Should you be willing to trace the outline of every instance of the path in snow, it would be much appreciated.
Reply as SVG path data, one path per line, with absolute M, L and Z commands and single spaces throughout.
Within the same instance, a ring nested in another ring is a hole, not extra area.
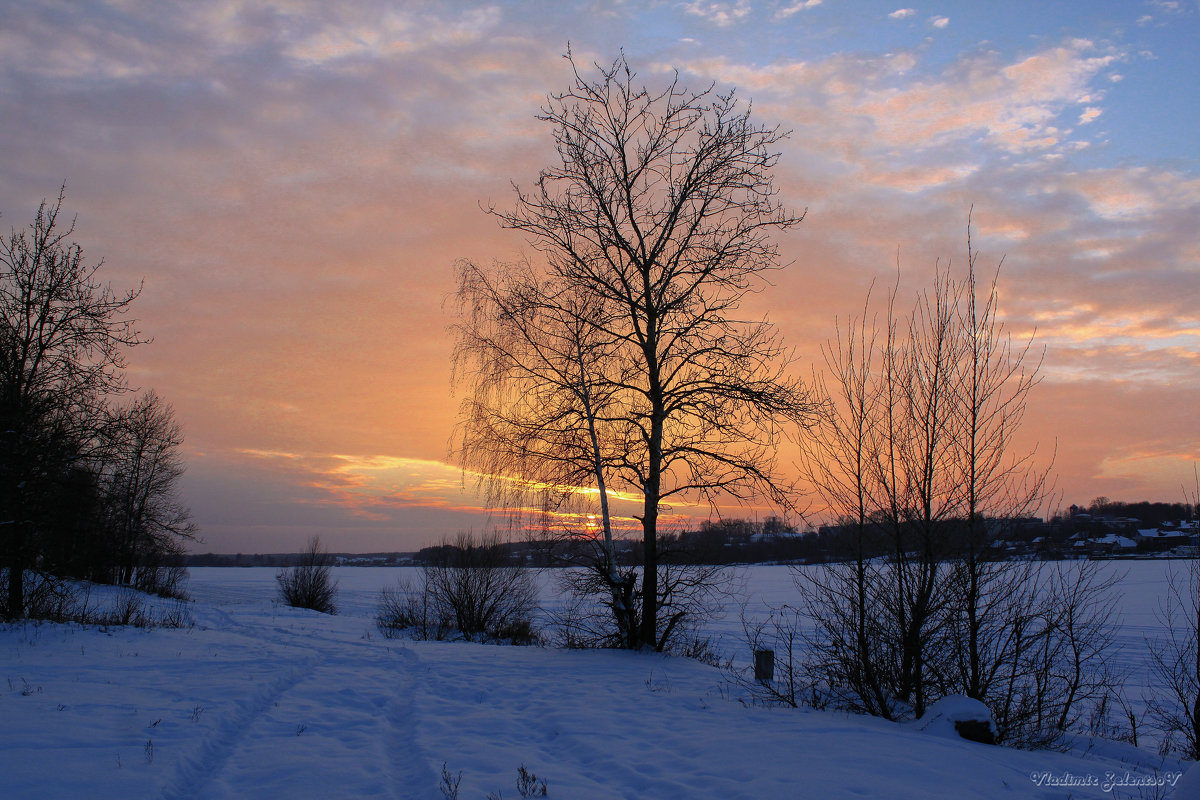
M 394 572 L 343 569 L 342 613 L 332 617 L 274 604 L 271 571 L 201 570 L 193 577 L 195 628 L 147 631 L 30 624 L 0 628 L 0 764 L 5 798 L 87 797 L 101 800 L 262 797 L 313 798 L 354 797 L 441 800 L 438 783 L 442 765 L 462 778 L 460 800 L 482 800 L 495 791 L 514 799 L 517 768 L 523 765 L 548 782 L 550 800 L 695 800 L 764 800 L 805 797 L 994 798 L 1139 797 L 1138 791 L 1050 785 L 1069 776 L 1149 775 L 1180 766 L 1126 746 L 1104 744 L 1086 756 L 1021 752 L 921 734 L 909 726 L 846 715 L 744 706 L 716 671 L 697 662 L 634 653 L 569 651 L 381 639 L 371 619 L 377 590 Z M 1131 603 L 1129 623 L 1147 627 L 1153 618 L 1147 603 Z M 758 589 L 783 594 L 786 584 L 758 581 Z
M 417 656 L 398 644 L 380 643 L 330 617 L 285 609 L 286 616 L 301 615 L 303 623 L 278 621 L 253 627 L 218 609 L 214 615 L 221 630 L 245 641 L 249 654 L 210 660 L 205 669 L 219 672 L 261 674 L 252 690 L 207 735 L 192 757 L 182 760 L 163 794 L 164 799 L 311 796 L 318 785 L 330 788 L 340 797 L 407 797 L 413 785 L 435 786 L 437 779 L 420 756 L 415 738 L 414 676 L 420 673 Z M 297 766 L 322 764 L 320 777 L 315 782 L 312 770 Z

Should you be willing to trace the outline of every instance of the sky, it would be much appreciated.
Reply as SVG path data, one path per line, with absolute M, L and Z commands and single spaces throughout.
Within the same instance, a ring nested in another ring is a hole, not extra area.
M 925 286 L 938 260 L 965 260 L 968 213 L 982 263 L 1001 271 L 1001 316 L 1015 337 L 1033 336 L 1046 353 L 1020 436 L 1053 464 L 1063 505 L 1095 498 L 1180 502 L 1200 453 L 1200 5 L 1196 0 L 902 4 L 869 0 L 484 3 L 116 0 L 93 2 L 0 2 L 0 229 L 21 228 L 64 181 L 77 241 L 115 287 L 144 286 L 133 313 L 154 341 L 129 353 L 131 385 L 154 389 L 172 404 L 187 436 L 182 494 L 200 529 L 196 552 L 296 551 L 314 534 L 335 551 L 407 550 L 489 524 L 489 516 L 450 453 L 459 403 L 451 385 L 450 296 L 456 259 L 509 260 L 533 251 L 517 232 L 502 230 L 482 208 L 512 204 L 514 183 L 528 187 L 554 158 L 550 129 L 534 117 L 547 94 L 568 87 L 567 46 L 581 64 L 610 63 L 622 49 L 646 84 L 662 84 L 676 69 L 686 87 L 736 88 L 760 123 L 789 129 L 776 174 L 782 202 L 808 216 L 776 240 L 785 266 L 753 302 L 776 323 L 808 375 L 837 322 L 859 309 L 872 280 L 891 280 L 900 261 L 903 293 Z

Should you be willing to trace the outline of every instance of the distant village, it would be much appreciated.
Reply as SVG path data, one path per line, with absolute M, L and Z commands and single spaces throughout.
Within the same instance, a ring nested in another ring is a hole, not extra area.
M 996 558 L 1048 560 L 1130 558 L 1200 558 L 1200 528 L 1195 507 L 1187 504 L 1113 502 L 1099 497 L 1087 508 L 1075 505 L 1051 518 L 986 518 L 990 553 Z M 823 525 L 801 529 L 774 516 L 762 520 L 724 519 L 706 521 L 698 528 L 660 537 L 665 562 L 698 562 L 720 564 L 786 563 L 820 563 L 845 559 L 859 530 L 855 525 Z M 560 566 L 578 562 L 589 544 L 565 537 L 534 536 L 505 544 L 513 562 L 541 567 Z M 418 566 L 438 562 L 445 546 L 430 546 L 416 552 L 332 553 L 334 563 L 343 566 Z M 283 567 L 295 564 L 299 554 L 208 554 L 186 556 L 186 566 L 236 566 Z M 630 565 L 638 563 L 641 544 L 637 539 L 620 539 L 616 542 L 619 558 Z
M 1200 523 L 1194 518 L 1189 519 L 1181 513 L 1174 519 L 1148 520 L 1135 516 L 1112 513 L 1097 513 L 1072 505 L 1064 518 L 1054 518 L 1049 522 L 1034 520 L 1035 525 L 1029 530 L 1037 533 L 1030 539 L 1023 538 L 1005 542 L 1005 551 L 1014 556 L 1032 556 L 1049 559 L 1082 557 L 1093 558 L 1130 557 L 1197 557 L 1200 553 Z M 1180 511 L 1186 510 L 1185 506 L 1177 506 Z

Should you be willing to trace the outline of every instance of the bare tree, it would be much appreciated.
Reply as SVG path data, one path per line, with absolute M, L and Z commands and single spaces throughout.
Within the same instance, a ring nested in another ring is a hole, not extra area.
M 789 678 L 787 695 L 794 700 L 796 680 L 803 673 L 795 664 L 795 643 L 805 639 L 821 663 L 814 668 L 838 688 L 840 705 L 890 719 L 895 716 L 894 676 L 890 675 L 889 659 L 878 651 L 884 640 L 883 627 L 888 623 L 876 605 L 883 592 L 884 569 L 878 560 L 885 552 L 884 528 L 879 524 L 876 452 L 886 418 L 878 378 L 879 332 L 870 315 L 870 290 L 861 315 L 839 325 L 836 339 L 822 346 L 827 377 L 815 372 L 814 384 L 817 395 L 826 398 L 819 420 L 801 450 L 801 468 L 808 482 L 819 489 L 826 506 L 851 533 L 848 552 L 838 554 L 844 558 L 819 569 L 796 572 L 808 616 L 816 622 L 811 630 L 776 623 L 773 629 L 784 646 Z M 888 342 L 895 338 L 889 313 Z M 789 619 L 788 609 L 782 609 L 779 620 Z M 758 628 L 756 634 L 761 639 L 766 628 Z
M 845 549 L 834 564 L 796 574 L 815 626 L 808 635 L 819 666 L 840 705 L 887 717 L 910 712 L 919 717 L 930 700 L 946 694 L 966 694 L 992 707 L 1002 738 L 1021 743 L 1045 743 L 1079 720 L 1080 710 L 1120 682 L 1104 668 L 1102 654 L 1110 639 L 1110 583 L 1088 569 L 1048 572 L 1028 562 L 1005 561 L 994 545 L 1008 523 L 1038 513 L 1050 496 L 1049 468 L 1035 464 L 1036 451 L 1018 451 L 1013 442 L 1040 365 L 1027 342 L 1015 346 L 998 317 L 998 272 L 981 292 L 968 224 L 966 276 L 959 280 L 939 264 L 932 290 L 921 294 L 910 316 L 900 320 L 894 310 L 896 289 L 889 293 L 882 325 L 867 304 L 825 349 L 826 377 L 818 382 L 827 404 L 821 427 L 805 441 L 804 473 L 841 525 Z
M 113 568 L 112 581 L 150 591 L 171 593 L 177 591 L 181 568 L 174 562 L 183 542 L 194 538 L 196 529 L 189 511 L 178 499 L 178 484 L 185 468 L 179 450 L 183 442 L 182 430 L 174 417 L 173 409 L 151 390 L 140 395 L 130 406 L 115 412 L 105 449 L 102 490 L 108 511 L 107 522 Z
M 111 395 L 124 389 L 124 348 L 144 342 L 126 313 L 141 289 L 118 293 L 98 278 L 101 263 L 85 263 L 81 247 L 70 240 L 75 224 L 61 221 L 63 192 L 52 202 L 42 201 L 28 230 L 14 230 L 0 242 L 0 548 L 7 573 L 5 614 L 10 620 L 25 615 L 24 577 L 37 563 L 47 515 L 53 511 L 57 486 L 73 466 L 89 459 Z
M 469 373 L 471 394 L 463 401 L 461 456 L 482 474 L 491 503 L 511 509 L 535 494 L 542 510 L 568 511 L 577 507 L 580 487 L 594 487 L 598 498 L 601 537 L 597 557 L 586 563 L 608 595 L 611 614 L 623 647 L 636 639 L 637 625 L 633 573 L 620 569 L 615 548 L 605 467 L 623 454 L 621 443 L 612 441 L 604 422 L 610 417 L 615 393 L 612 373 L 605 374 L 617 345 L 596 323 L 601 306 L 576 288 L 538 276 L 526 262 L 485 270 L 464 260 L 459 265 L 456 370 Z
M 955 630 L 950 640 L 957 671 L 957 687 L 966 695 L 986 702 L 994 677 L 1013 656 L 1004 649 L 1012 640 L 1007 634 L 1022 589 L 1034 584 L 1027 567 L 1000 561 L 995 554 L 986 518 L 1009 520 L 1033 516 L 1044 506 L 1050 493 L 1049 468 L 1034 465 L 1035 450 L 1017 452 L 1012 439 L 1022 421 L 1029 392 L 1039 381 L 1040 361 L 1031 356 L 1032 339 L 1016 346 L 997 317 L 999 265 L 981 297 L 976 269 L 978 254 L 972 247 L 968 221 L 966 276 L 955 322 L 962 343 L 954 381 L 957 392 L 953 444 L 957 475 L 950 478 L 961 487 L 965 529 L 954 560 L 955 600 L 951 622 Z
M 593 412 L 597 447 L 582 436 L 565 449 L 543 441 L 535 449 L 553 459 L 574 451 L 569 474 L 590 476 L 589 487 L 603 481 L 602 500 L 615 490 L 640 495 L 643 561 L 636 632 L 626 646 L 650 647 L 659 642 L 659 515 L 670 499 L 690 497 L 716 502 L 764 497 L 785 505 L 791 499 L 774 468 L 774 452 L 783 424 L 805 417 L 813 408 L 806 391 L 786 374 L 787 357 L 770 323 L 741 321 L 736 315 L 746 294 L 759 286 L 762 273 L 777 267 L 777 252 L 768 235 L 801 221 L 778 203 L 771 174 L 784 131 L 755 126 L 732 93 L 690 92 L 673 79 L 660 92 L 641 87 L 623 55 L 593 79 L 582 76 L 568 53 L 576 80 L 570 90 L 550 96 L 538 118 L 552 126 L 560 163 L 542 171 L 533 191 L 518 190 L 512 211 L 492 210 L 502 225 L 525 233 L 545 262 L 539 282 L 542 297 L 579 297 L 585 309 L 583 338 L 603 349 L 603 358 L 583 362 L 582 383 L 597 387 Z M 462 452 L 464 466 L 502 477 L 521 477 L 521 450 L 509 449 L 480 458 L 468 424 Z M 468 420 L 482 414 L 525 429 L 522 404 L 496 402 L 466 407 Z M 555 408 L 568 401 L 578 419 L 582 405 L 576 389 L 552 386 Z M 461 383 L 480 380 L 479 371 L 459 372 Z
M 1164 749 L 1176 749 L 1189 759 L 1200 760 L 1200 554 L 1193 554 L 1182 569 L 1172 569 L 1168 579 L 1168 591 L 1159 608 L 1157 614 L 1165 635 L 1150 643 L 1151 673 L 1155 689 L 1148 703 L 1152 723 L 1164 736 Z M 1185 494 L 1195 519 L 1200 517 L 1200 479 L 1196 480 L 1193 491 Z
M 830 565 L 821 573 L 796 575 L 809 609 L 828 616 L 815 630 L 817 649 L 832 648 L 839 678 L 857 698 L 849 704 L 890 718 L 899 703 L 921 716 L 930 682 L 929 666 L 948 599 L 942 578 L 951 527 L 960 493 L 951 468 L 954 431 L 954 370 L 961 347 L 954 324 L 959 291 L 939 266 L 933 291 L 921 294 L 908 319 L 900 320 L 893 309 L 897 290 L 890 291 L 881 333 L 867 304 L 861 317 L 851 319 L 825 351 L 828 381 L 821 386 L 828 393 L 822 429 L 807 440 L 802 462 L 806 475 L 836 519 L 846 522 L 852 531 L 850 551 L 839 554 L 855 566 Z

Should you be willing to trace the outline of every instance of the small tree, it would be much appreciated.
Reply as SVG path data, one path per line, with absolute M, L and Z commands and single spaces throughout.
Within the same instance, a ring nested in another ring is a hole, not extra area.
M 178 484 L 185 468 L 179 451 L 183 441 L 182 430 L 174 418 L 173 409 L 151 390 L 141 395 L 128 407 L 114 413 L 103 461 L 102 491 L 108 511 L 111 566 L 110 580 L 148 591 L 171 594 L 179 592 L 180 568 L 176 562 L 183 541 L 193 539 L 196 531 L 187 508 L 178 499 Z
M 335 599 L 337 592 L 337 581 L 332 578 L 331 571 L 332 560 L 321 544 L 319 537 L 315 536 L 309 539 L 298 565 L 280 570 L 276 577 L 281 598 L 285 604 L 293 607 L 310 609 L 329 614 L 336 613 Z
M 842 550 L 834 563 L 795 574 L 815 626 L 806 635 L 829 696 L 840 705 L 890 718 L 922 715 L 929 702 L 947 694 L 965 694 L 991 707 L 1004 742 L 1044 746 L 1078 723 L 1088 705 L 1102 701 L 1121 682 L 1104 664 L 1104 651 L 1111 644 L 1112 582 L 1091 567 L 1051 570 L 1028 562 L 1004 560 L 994 544 L 1006 523 L 1038 513 L 1050 496 L 1048 469 L 1034 465 L 1034 451 L 1017 451 L 1013 442 L 1041 364 L 1032 358 L 1030 343 L 1014 344 L 998 318 L 998 274 L 981 287 L 968 223 L 966 276 L 955 280 L 949 266 L 936 268 L 933 290 L 920 294 L 909 317 L 895 314 L 895 289 L 889 294 L 882 324 L 871 314 L 869 297 L 861 317 L 851 319 L 825 349 L 826 376 L 817 380 L 826 401 L 822 423 L 805 444 L 805 475 L 840 522 Z

